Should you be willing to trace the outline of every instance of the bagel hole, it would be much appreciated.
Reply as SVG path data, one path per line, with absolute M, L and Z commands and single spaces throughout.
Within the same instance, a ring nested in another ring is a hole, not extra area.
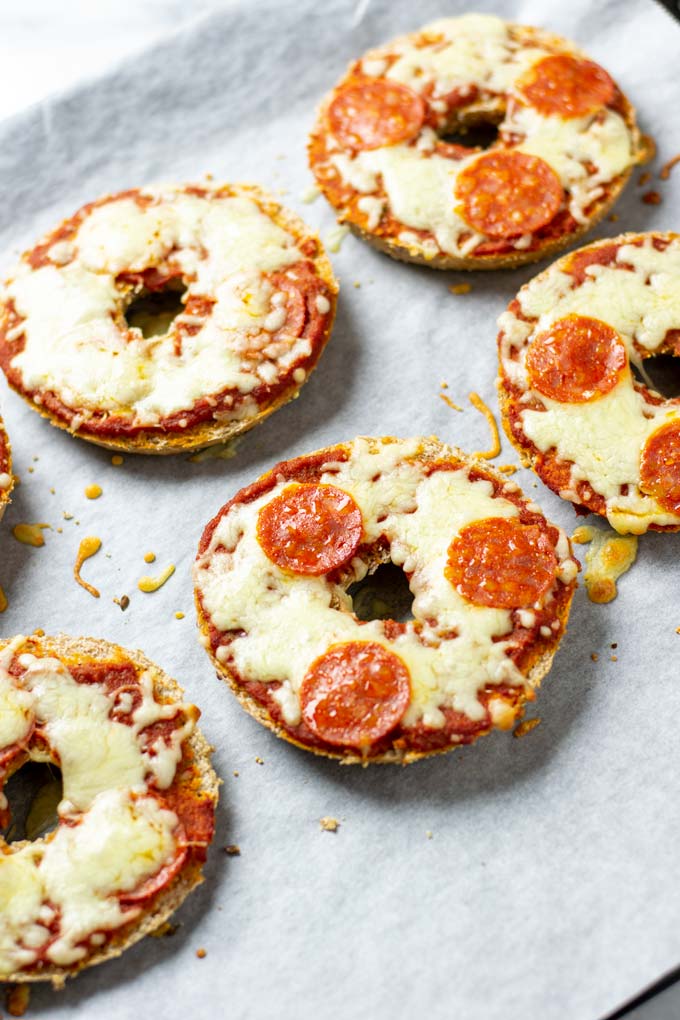
M 475 148 L 488 149 L 497 141 L 502 114 L 499 113 L 497 118 L 487 112 L 481 115 L 468 111 L 464 117 L 459 116 L 454 121 L 447 125 L 440 135 L 441 141 L 455 145 L 461 145 L 471 149 Z
M 399 622 L 406 622 L 414 619 L 412 611 L 413 597 L 407 577 L 403 570 L 395 564 L 389 562 L 380 565 L 360 581 L 356 582 L 349 587 L 347 592 L 351 598 L 353 611 L 360 620 L 366 622 L 376 619 L 384 620 L 389 619 Z
M 58 823 L 57 807 L 63 796 L 62 772 L 55 764 L 29 761 L 14 773 L 4 786 L 4 793 L 8 801 L 10 816 L 9 824 L 1 833 L 7 843 L 37 839 L 54 830 Z
M 177 279 L 172 279 L 161 289 L 151 291 L 144 289 L 132 299 L 125 312 L 125 319 L 128 327 L 140 329 L 144 338 L 162 335 L 168 332 L 177 316 L 184 312 L 183 298 L 187 288 Z
M 631 362 L 634 377 L 645 386 L 668 399 L 680 397 L 680 357 L 672 354 L 659 354 L 642 360 L 642 369 Z

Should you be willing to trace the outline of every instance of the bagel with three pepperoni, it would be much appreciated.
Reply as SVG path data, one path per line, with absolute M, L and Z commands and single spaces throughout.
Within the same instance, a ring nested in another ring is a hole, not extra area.
M 662 397 L 650 383 L 635 378 L 634 367 L 648 380 L 645 366 L 654 355 L 678 354 L 680 346 L 680 235 L 672 233 L 630 234 L 593 244 L 564 256 L 524 286 L 499 320 L 500 400 L 505 430 L 525 461 L 551 489 L 580 509 L 602 515 L 619 532 L 641 534 L 649 530 L 680 530 L 680 401 Z
M 195 567 L 195 589 L 201 638 L 220 676 L 227 681 L 245 709 L 280 736 L 308 750 L 349 762 L 407 762 L 470 742 L 494 727 L 509 728 L 548 670 L 566 624 L 578 569 L 565 534 L 523 497 L 517 485 L 435 439 L 362 438 L 281 463 L 229 501 L 204 530 Z M 403 568 L 413 595 L 412 620 L 357 619 L 347 589 L 389 561 Z
M 310 166 L 324 195 L 347 225 L 360 237 L 396 258 L 444 269 L 485 269 L 520 265 L 543 257 L 571 244 L 610 210 L 635 166 L 649 155 L 636 125 L 634 109 L 607 72 L 566 40 L 535 28 L 510 23 L 488 14 L 441 19 L 371 51 L 350 65 L 347 74 L 323 102 L 309 144 Z M 488 149 L 464 143 L 466 133 L 480 125 L 494 125 L 498 135 Z
M 2 418 L 0 416 L 0 520 L 10 500 L 10 496 L 14 483 L 14 478 L 12 472 L 11 450 L 9 438 L 5 429 Z
M 320 242 L 299 219 L 254 186 L 185 185 L 130 190 L 87 204 L 23 255 L 0 300 L 0 364 L 11 387 L 54 424 L 99 445 L 135 452 L 166 454 L 220 443 L 249 428 L 299 393 L 330 336 L 338 287 Z M 152 311 L 161 294 L 174 300 L 177 314 L 161 317 Z M 136 321 L 131 316 L 141 297 L 147 301 Z
M 213 834 L 218 782 L 210 764 L 210 748 L 196 726 L 199 710 L 182 701 L 182 691 L 174 681 L 142 655 L 96 639 L 19 637 L 0 641 L 0 824 L 4 830 L 11 822 L 8 802 L 1 788 L 27 761 L 52 762 L 61 769 L 63 785 L 56 829 L 44 836 L 8 843 L 0 836 L 0 980 L 26 982 L 51 980 L 55 985 L 84 968 L 116 956 L 165 921 L 202 879 L 201 870 Z

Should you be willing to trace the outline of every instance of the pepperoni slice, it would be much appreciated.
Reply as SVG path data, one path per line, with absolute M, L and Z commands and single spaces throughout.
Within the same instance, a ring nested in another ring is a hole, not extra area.
M 627 365 L 626 348 L 617 331 L 599 319 L 573 314 L 558 320 L 531 342 L 526 355 L 526 367 L 530 384 L 544 396 L 563 403 L 584 403 L 600 397 L 613 389 L 619 381 Z
M 384 80 L 378 80 L 350 85 L 338 92 L 329 107 L 328 116 L 332 133 L 341 144 L 352 149 L 374 149 L 410 140 L 420 132 L 426 116 L 425 104 L 422 98 L 407 86 Z
M 528 103 L 541 113 L 547 115 L 558 115 L 564 119 L 577 118 L 594 112 L 612 102 L 616 93 L 615 83 L 604 69 L 592 61 L 571 55 L 562 54 L 548 56 L 537 62 L 518 83 L 518 89 Z
M 363 522 L 360 509 L 348 493 L 332 485 L 307 483 L 290 485 L 263 507 L 258 514 L 257 531 L 258 541 L 269 559 L 283 570 L 304 575 L 319 576 L 339 567 L 352 557 L 360 543 L 363 530 Z
M 399 723 L 409 703 L 411 693 L 409 672 L 402 659 L 382 645 L 374 642 L 355 641 L 333 646 L 313 662 L 302 682 L 300 696 L 304 721 L 319 738 L 333 745 L 366 748 L 386 735 Z
M 554 583 L 558 564 L 554 549 L 548 537 L 535 525 L 523 525 L 517 519 L 489 518 L 472 523 L 463 528 L 450 544 L 445 575 L 463 597 L 478 606 L 508 609 L 529 607 L 540 601 Z
M 132 891 L 119 894 L 120 905 L 137 905 L 151 898 L 168 885 L 179 873 L 186 860 L 188 853 L 186 846 L 178 845 L 176 849 L 174 857 L 157 872 L 145 880 L 142 884 Z
M 467 223 L 477 231 L 494 238 L 509 238 L 530 233 L 549 223 L 559 210 L 563 197 L 563 188 L 555 171 L 541 158 L 510 149 L 500 149 L 485 152 L 462 170 L 456 181 L 456 195 L 462 202 L 462 214 Z
M 273 335 L 276 340 L 285 337 L 296 339 L 302 335 L 307 319 L 307 308 L 305 296 L 299 286 L 284 273 L 271 275 L 271 282 L 276 291 L 285 293 L 287 298 L 285 306 L 286 312 L 286 318 L 284 323 Z
M 676 419 L 665 424 L 648 438 L 642 450 L 640 474 L 640 487 L 643 492 L 654 497 L 667 510 L 673 513 L 680 513 L 680 420 Z

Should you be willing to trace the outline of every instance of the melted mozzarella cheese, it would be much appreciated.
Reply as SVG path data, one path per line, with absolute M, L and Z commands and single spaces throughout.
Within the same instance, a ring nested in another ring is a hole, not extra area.
M 627 371 L 614 390 L 593 401 L 569 404 L 548 399 L 530 387 L 524 365 L 524 356 L 533 336 L 549 328 L 552 323 L 572 314 L 600 319 L 618 330 L 631 360 L 639 360 L 633 341 L 653 352 L 661 346 L 669 329 L 680 328 L 680 241 L 675 241 L 662 253 L 655 249 L 649 237 L 641 245 L 625 244 L 618 251 L 616 261 L 607 266 L 595 265 L 588 267 L 585 281 L 575 287 L 573 277 L 562 270 L 560 261 L 522 288 L 518 296 L 522 314 L 537 321 L 533 325 L 506 311 L 498 322 L 505 335 L 501 347 L 502 367 L 508 378 L 542 404 L 543 410 L 526 409 L 519 414 L 523 431 L 542 453 L 554 449 L 561 460 L 572 463 L 570 490 L 564 496 L 578 501 L 575 485 L 584 480 L 606 500 L 606 516 L 616 531 L 642 533 L 653 523 L 660 526 L 678 524 L 678 516 L 663 509 L 656 500 L 640 491 L 640 453 L 648 437 L 667 421 L 680 419 L 680 407 L 670 404 L 652 405 L 634 388 L 632 371 Z M 625 496 L 621 492 L 621 486 L 629 487 Z
M 0 935 L 0 978 L 34 962 L 42 951 L 50 962 L 65 966 L 80 960 L 91 950 L 82 942 L 95 932 L 117 928 L 133 919 L 138 910 L 122 909 L 115 894 L 130 892 L 174 857 L 177 816 L 147 794 L 149 781 L 163 790 L 172 783 L 181 754 L 181 746 L 194 728 L 191 710 L 179 703 L 159 704 L 155 699 L 151 674 L 141 674 L 137 707 L 109 692 L 99 683 L 77 683 L 59 660 L 24 654 L 19 659 L 25 671 L 18 679 L 7 672 L 11 661 L 25 641 L 20 636 L 0 651 L 0 751 L 26 737 L 35 721 L 50 750 L 28 746 L 29 758 L 58 761 L 62 771 L 63 795 L 57 813 L 70 824 L 59 826 L 53 837 L 27 844 L 13 853 L 0 854 L 0 911 L 4 917 Z M 143 730 L 154 723 L 174 717 L 180 710 L 186 713 L 186 720 L 175 728 L 169 741 L 159 738 L 146 748 Z M 57 939 L 48 928 L 57 910 L 61 914 Z
M 64 265 L 57 241 L 48 252 L 52 262 L 34 270 L 24 261 L 5 288 L 23 322 L 24 349 L 11 360 L 29 390 L 53 389 L 66 406 L 92 412 L 100 409 L 132 415 L 137 424 L 154 424 L 161 418 L 191 407 L 202 397 L 233 389 L 247 395 L 264 381 L 271 384 L 286 369 L 309 354 L 309 340 L 289 338 L 276 352 L 266 348 L 277 326 L 271 310 L 284 319 L 285 292 L 276 293 L 263 274 L 285 270 L 303 257 L 292 236 L 278 226 L 249 197 L 190 196 L 176 188 L 145 192 L 153 201 L 143 207 L 131 198 L 117 199 L 94 208 L 82 223 L 71 245 L 73 258 Z M 210 296 L 216 301 L 194 336 L 183 335 L 181 355 L 176 352 L 177 323 L 163 336 L 144 337 L 138 328 L 128 328 L 123 319 L 124 293 L 115 279 L 121 271 L 141 271 L 160 264 L 170 255 L 190 281 L 185 298 Z
M 516 41 L 510 24 L 491 15 L 467 15 L 456 18 L 446 18 L 430 23 L 414 36 L 405 36 L 384 47 L 369 52 L 361 63 L 366 73 L 402 83 L 420 93 L 431 90 L 433 108 L 451 91 L 481 88 L 504 97 L 513 96 L 518 80 L 550 51 L 537 46 Z M 433 131 L 425 126 L 413 145 L 397 144 L 360 152 L 353 156 L 333 150 L 328 158 L 345 183 L 366 197 L 382 188 L 390 213 L 405 226 L 432 232 L 442 252 L 465 257 L 486 238 L 472 231 L 456 211 L 455 186 L 458 173 L 476 159 L 475 154 L 458 161 L 432 153 Z M 637 162 L 632 133 L 619 113 L 604 109 L 595 116 L 567 119 L 543 113 L 512 100 L 499 130 L 499 145 L 511 136 L 513 147 L 519 138 L 518 150 L 540 157 L 554 169 L 567 193 L 570 212 L 579 223 L 587 222 L 587 210 L 604 192 L 604 186 Z M 439 253 L 416 236 L 401 238 L 408 247 L 431 259 Z M 379 222 L 361 199 L 358 207 L 368 215 L 368 230 L 375 229 Z M 531 234 L 511 242 L 518 251 L 531 245 Z M 423 45 L 422 35 L 430 40 Z
M 116 894 L 128 892 L 156 873 L 175 854 L 177 817 L 151 797 L 132 798 L 129 790 L 107 790 L 98 796 L 85 816 L 74 826 L 60 826 L 51 842 L 25 846 L 13 854 L 0 857 L 0 909 L 4 918 L 0 936 L 0 976 L 7 975 L 34 962 L 40 949 L 49 963 L 66 967 L 84 958 L 92 950 L 83 942 L 95 932 L 111 930 L 128 923 L 138 915 L 141 908 L 122 907 Z M 60 911 L 59 935 L 54 939 L 48 925 L 56 916 L 47 903 Z
M 343 589 L 366 574 L 366 565 L 355 559 L 343 587 L 332 585 L 323 577 L 292 576 L 281 571 L 265 554 L 256 538 L 258 511 L 287 487 L 285 480 L 251 503 L 234 505 L 216 527 L 209 548 L 196 565 L 195 578 L 208 618 L 219 631 L 244 630 L 244 635 L 217 649 L 217 658 L 225 662 L 231 657 L 240 676 L 267 682 L 282 681 L 275 695 L 290 726 L 300 722 L 299 687 L 312 662 L 333 643 L 356 640 L 375 641 L 395 651 L 405 661 L 412 678 L 412 697 L 404 721 L 406 725 L 444 726 L 443 706 L 451 706 L 478 720 L 484 711 L 477 694 L 487 684 L 524 684 L 524 678 L 507 655 L 508 643 L 498 639 L 513 630 L 510 611 L 474 606 L 462 597 L 443 575 L 449 545 L 462 526 L 485 517 L 515 517 L 518 506 L 500 496 L 494 497 L 490 481 L 471 481 L 465 468 L 426 475 L 426 465 L 416 458 L 422 442 L 414 440 L 377 444 L 361 438 L 353 443 L 349 460 L 326 464 L 320 480 L 350 493 L 362 512 L 365 543 L 386 535 L 392 560 L 410 574 L 414 620 L 399 637 L 388 639 L 382 621 L 359 622 L 350 612 L 351 604 Z

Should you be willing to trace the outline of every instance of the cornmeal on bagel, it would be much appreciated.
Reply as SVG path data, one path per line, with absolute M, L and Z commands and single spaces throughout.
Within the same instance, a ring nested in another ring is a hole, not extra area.
M 11 449 L 9 439 L 2 419 L 0 416 L 0 520 L 9 502 L 14 483 L 14 478 L 12 472 Z
M 56 985 L 83 968 L 116 956 L 164 921 L 202 879 L 202 863 L 213 834 L 218 781 L 210 765 L 210 748 L 195 726 L 200 712 L 184 702 L 178 684 L 142 655 L 96 639 L 19 637 L 0 641 L 0 826 L 8 825 L 8 803 L 1 786 L 27 761 L 53 762 L 61 768 L 63 785 L 56 830 L 41 838 L 8 844 L 0 836 L 0 981 L 51 981 Z
M 352 64 L 344 78 L 323 102 L 309 144 L 310 165 L 326 198 L 355 233 L 394 257 L 443 269 L 479 269 L 515 266 L 541 258 L 571 244 L 607 212 L 624 187 L 633 166 L 647 157 L 632 107 L 607 72 L 568 41 L 539 29 L 510 23 L 490 15 L 469 14 L 461 17 L 443 18 L 371 51 Z M 460 144 L 466 133 L 481 124 L 497 125 L 498 135 L 489 149 Z
M 195 569 L 196 602 L 203 643 L 218 671 L 248 711 L 282 737 L 301 747 L 349 762 L 406 762 L 469 742 L 496 726 L 510 727 L 548 670 L 566 624 L 577 571 L 567 537 L 520 494 L 519 486 L 435 439 L 360 438 L 279 464 L 228 502 L 204 530 Z M 410 622 L 376 618 L 364 623 L 354 614 L 348 587 L 390 560 L 404 569 L 414 598 Z
M 11 386 L 51 422 L 85 439 L 114 449 L 163 454 L 222 442 L 254 425 L 296 395 L 312 370 L 331 334 L 338 285 L 319 241 L 300 220 L 253 185 L 189 185 L 136 189 L 105 197 L 83 207 L 26 254 L 5 286 L 0 307 L 0 364 Z M 158 336 L 126 321 L 126 312 L 136 298 L 174 290 L 181 295 L 182 310 Z
M 595 243 L 563 257 L 524 286 L 499 320 L 500 397 L 505 430 L 525 461 L 551 489 L 578 507 L 601 515 L 620 533 L 680 529 L 680 400 L 664 398 L 634 376 L 633 365 L 644 375 L 647 360 L 659 354 L 678 354 L 680 337 L 680 235 L 672 233 L 628 234 Z

